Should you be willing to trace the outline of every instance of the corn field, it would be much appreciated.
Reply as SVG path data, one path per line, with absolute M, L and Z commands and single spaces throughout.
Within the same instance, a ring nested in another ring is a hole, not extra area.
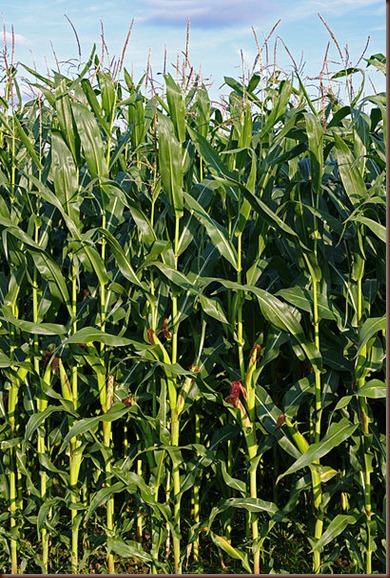
M 347 103 L 330 91 L 321 99 L 312 98 L 298 73 L 252 74 L 247 81 L 224 78 L 230 92 L 223 107 L 210 101 L 207 87 L 197 78 L 188 86 L 166 73 L 162 93 L 145 94 L 143 78 L 137 85 L 127 70 L 104 68 L 94 49 L 84 67 L 71 75 L 59 71 L 46 76 L 24 66 L 33 78 L 34 98 L 23 99 L 19 81 L 21 66 L 4 65 L 0 106 L 0 468 L 0 562 L 6 573 L 384 573 L 386 565 L 385 523 L 385 94 L 364 95 L 364 68 L 344 69 L 334 77 L 348 85 Z M 382 69 L 384 57 L 374 54 L 365 64 Z

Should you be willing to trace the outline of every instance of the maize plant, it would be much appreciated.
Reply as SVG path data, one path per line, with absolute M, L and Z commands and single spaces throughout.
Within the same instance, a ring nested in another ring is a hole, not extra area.
M 298 73 L 254 71 L 247 80 L 224 79 L 230 93 L 222 104 L 213 103 L 200 76 L 189 83 L 166 72 L 162 91 L 150 93 L 123 68 L 105 67 L 93 49 L 87 63 L 74 76 L 60 72 L 45 76 L 27 67 L 33 98 L 22 97 L 18 66 L 4 65 L 0 104 L 0 561 L 6 573 L 383 573 L 386 561 L 385 542 L 385 94 L 363 95 L 364 70 L 354 67 L 336 75 L 339 82 L 361 72 L 362 86 L 346 100 L 312 98 Z M 384 57 L 375 54 L 367 64 L 381 69 Z

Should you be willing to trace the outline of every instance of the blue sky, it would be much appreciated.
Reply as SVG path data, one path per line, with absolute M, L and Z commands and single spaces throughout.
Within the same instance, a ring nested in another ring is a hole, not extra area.
M 293 68 L 291 59 L 278 36 L 282 39 L 297 63 L 303 62 L 302 76 L 316 76 L 320 72 L 328 40 L 331 44 L 328 60 L 330 70 L 335 72 L 341 69 L 339 52 L 317 13 L 320 13 L 332 30 L 344 54 L 347 46 L 351 63 L 355 64 L 362 52 L 369 35 L 370 41 L 366 56 L 380 52 L 385 54 L 385 15 L 386 5 L 384 0 L 268 0 L 23 0 L 0 0 L 0 13 L 4 21 L 8 37 L 13 24 L 16 43 L 15 58 L 45 74 L 47 67 L 56 68 L 52 48 L 53 44 L 58 60 L 79 62 L 78 48 L 73 31 L 65 15 L 71 20 L 77 31 L 82 51 L 81 61 L 86 60 L 94 42 L 101 54 L 101 22 L 103 22 L 105 38 L 111 58 L 119 57 L 132 19 L 134 23 L 124 64 L 137 82 L 145 70 L 149 52 L 153 76 L 158 84 L 163 66 L 165 48 L 167 56 L 167 70 L 175 74 L 173 66 L 184 50 L 187 20 L 191 21 L 189 60 L 193 67 L 212 83 L 211 93 L 214 98 L 229 91 L 223 85 L 223 76 L 241 77 L 242 72 L 241 53 L 248 69 L 253 66 L 257 53 L 252 27 L 254 26 L 261 46 L 277 20 L 282 19 L 268 43 L 269 61 L 273 62 L 274 46 L 277 39 L 277 63 L 288 72 Z M 385 89 L 383 74 L 372 74 L 375 87 L 379 92 Z M 365 93 L 373 93 L 372 87 L 367 83 Z

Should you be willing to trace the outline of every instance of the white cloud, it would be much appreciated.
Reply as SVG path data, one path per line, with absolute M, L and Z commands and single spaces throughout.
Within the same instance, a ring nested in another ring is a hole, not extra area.
M 191 25 L 203 28 L 215 28 L 228 27 L 244 23 L 251 24 L 258 18 L 259 14 L 266 14 L 267 10 L 273 5 L 269 0 L 236 0 L 215 0 L 211 3 L 210 0 L 147 0 L 142 4 L 143 12 L 143 20 L 150 23 L 164 25 L 178 25 L 182 26 L 187 19 L 190 19 Z
M 341 16 L 348 11 L 351 15 L 357 10 L 371 7 L 375 5 L 378 6 L 382 4 L 382 0 L 299 0 L 293 4 L 285 4 L 285 15 L 287 19 L 290 15 L 305 14 L 308 16 L 320 12 L 336 14 Z
M 313 0 L 311 3 L 314 5 L 328 9 L 341 10 L 346 9 L 350 9 L 360 7 L 366 7 L 371 6 L 375 4 L 382 4 L 382 0 Z
M 13 35 L 13 39 L 16 45 L 22 46 L 26 46 L 30 45 L 30 42 L 28 38 L 22 35 L 14 33 Z M 12 33 L 8 32 L 5 33 L 6 41 L 8 43 L 12 43 Z M 1 34 L 0 32 L 0 36 L 1 38 Z

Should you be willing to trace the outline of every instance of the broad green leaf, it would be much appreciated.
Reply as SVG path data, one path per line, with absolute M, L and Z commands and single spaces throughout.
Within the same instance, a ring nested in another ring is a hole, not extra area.
M 112 77 L 110 73 L 105 71 L 102 71 L 97 74 L 97 77 L 101 93 L 101 102 L 105 117 L 110 124 L 114 116 L 115 112 L 114 108 L 116 103 L 116 89 L 115 84 Z
M 238 491 L 244 497 L 246 493 L 246 483 L 241 480 L 232 477 L 227 471 L 226 464 L 223 460 L 219 460 L 222 476 L 224 481 L 227 486 L 233 489 Z M 240 507 L 239 505 L 234 507 Z
M 103 505 L 116 493 L 121 492 L 126 489 L 126 485 L 121 481 L 119 481 L 109 486 L 101 488 L 93 497 L 90 501 L 89 507 L 85 517 L 85 523 L 89 520 L 97 508 Z
M 79 250 L 84 253 L 90 265 L 91 270 L 95 272 L 99 280 L 100 284 L 104 285 L 108 282 L 108 278 L 105 266 L 100 256 L 95 249 L 91 246 L 90 241 L 85 240 L 81 232 L 75 223 L 67 214 L 58 198 L 38 179 L 32 175 L 26 174 L 26 177 L 36 186 L 39 193 L 44 199 L 58 209 L 72 237 L 71 243 L 72 242 L 76 244 L 75 251 Z
M 71 336 L 62 342 L 63 345 L 66 345 L 74 343 L 78 343 L 84 344 L 93 342 L 97 342 L 102 343 L 108 346 L 114 347 L 118 347 L 127 346 L 134 342 L 130 339 L 110 334 L 102 331 L 93 327 L 85 327 L 78 330 Z
M 153 244 L 153 243 L 157 241 L 156 233 L 155 233 L 147 216 L 142 210 L 140 205 L 128 199 L 127 202 L 132 216 L 139 230 L 140 234 L 140 240 L 145 240 L 145 244 L 149 250 Z
M 199 301 L 203 310 L 205 314 L 223 323 L 228 324 L 229 322 L 224 312 L 220 303 L 217 299 L 209 298 L 203 295 L 199 295 Z
M 307 340 L 304 334 L 302 327 L 289 307 L 271 294 L 258 288 L 249 286 L 248 290 L 254 293 L 258 299 L 262 312 L 266 319 L 276 327 L 285 331 L 295 338 L 300 347 L 304 350 L 313 367 L 321 368 L 322 362 L 321 355 L 313 343 Z
M 132 407 L 128 407 L 120 402 L 114 402 L 113 406 L 106 412 L 94 417 L 79 419 L 70 429 L 65 437 L 59 450 L 59 453 L 63 452 L 73 437 L 77 437 L 95 427 L 100 421 L 109 422 L 115 421 L 119 419 L 128 412 L 134 411 Z
M 310 164 L 312 185 L 315 193 L 318 197 L 321 193 L 321 188 L 323 168 L 323 128 L 319 119 L 318 116 L 311 113 L 304 113 L 310 158 Z
M 31 68 L 24 64 L 21 64 L 32 76 L 37 78 L 43 82 L 46 85 L 52 88 L 55 88 L 55 85 L 51 78 L 45 77 L 38 72 L 34 69 Z
M 367 62 L 367 66 L 372 65 L 385 74 L 386 74 L 386 56 L 382 53 L 377 53 L 372 55 L 368 58 L 369 59 L 365 58 L 363 59 Z
M 53 206 L 57 208 L 61 215 L 68 229 L 72 236 L 77 239 L 81 239 L 81 233 L 77 226 L 67 213 L 62 205 L 61 201 L 56 196 L 48 187 L 44 185 L 42 181 L 38 179 L 33 175 L 28 174 L 30 173 L 25 173 L 25 177 L 35 186 L 40 196 Z
M 71 108 L 71 99 L 65 85 L 56 89 L 56 98 L 53 106 L 56 110 L 58 122 L 60 127 L 61 133 L 68 147 L 72 154 L 74 162 L 78 165 L 80 161 L 80 139 L 75 127 L 74 119 Z
M 110 157 L 110 161 L 109 168 L 111 170 L 125 148 L 130 139 L 132 135 L 132 129 L 129 129 L 118 141 L 117 147 L 116 148 Z
M 99 125 L 104 131 L 107 136 L 111 136 L 111 131 L 109 126 L 103 114 L 103 112 L 98 100 L 95 92 L 91 85 L 90 81 L 85 78 L 81 80 L 81 85 L 93 112 L 99 122 Z
M 29 321 L 16 318 L 12 316 L 7 308 L 3 308 L 3 316 L 0 316 L 0 319 L 3 319 L 17 327 L 22 331 L 33 334 L 40 335 L 62 335 L 66 333 L 67 329 L 63 325 L 48 323 L 34 323 Z
M 166 116 L 159 114 L 158 119 L 158 130 L 159 146 L 158 150 L 159 166 L 162 179 L 162 183 L 168 199 L 176 218 L 180 218 L 183 213 L 183 154 L 181 146 L 175 135 L 172 121 Z
M 284 80 L 283 83 L 280 83 L 279 93 L 276 98 L 276 102 L 273 103 L 273 107 L 267 118 L 266 122 L 262 128 L 260 133 L 260 137 L 264 138 L 270 130 L 277 122 L 286 111 L 287 106 L 289 102 L 292 91 L 292 84 L 288 80 Z
M 262 312 L 264 316 L 273 326 L 286 332 L 296 339 L 297 343 L 303 349 L 312 365 L 316 367 L 320 368 L 322 362 L 320 353 L 312 342 L 306 339 L 301 325 L 294 314 L 292 308 L 272 294 L 264 290 L 254 286 L 248 285 L 241 285 L 235 282 L 227 281 L 220 279 L 214 279 L 227 288 L 251 293 L 257 297 Z
M 244 198 L 240 210 L 235 231 L 235 234 L 238 235 L 242 234 L 243 232 L 249 217 L 251 208 L 251 205 L 247 198 Z M 251 170 L 246 184 L 249 191 L 253 194 L 255 193 L 256 178 L 257 172 L 257 159 L 254 151 L 250 148 L 251 162 Z
M 202 135 L 187 125 L 187 130 L 198 151 L 199 155 L 203 158 L 213 175 L 226 178 L 234 178 L 221 159 L 218 153 Z
M 70 298 L 67 285 L 64 277 L 59 266 L 43 251 L 38 252 L 32 249 L 30 249 L 34 259 L 34 263 L 42 277 L 48 282 L 51 293 L 64 303 L 64 304 L 68 309 L 69 313 L 73 316 L 70 304 Z
M 385 382 L 378 379 L 372 379 L 366 383 L 355 392 L 358 397 L 366 397 L 374 399 L 382 398 L 386 398 L 386 386 Z
M 333 135 L 335 146 L 333 152 L 336 158 L 341 179 L 345 190 L 353 206 L 357 206 L 365 200 L 367 196 L 367 191 L 365 183 L 361 174 L 356 164 L 356 159 L 346 143 L 339 135 L 334 132 Z
M 258 385 L 256 387 L 256 415 L 267 432 L 277 440 L 279 444 L 287 453 L 295 458 L 299 457 L 300 453 L 292 441 L 284 435 L 280 428 L 276 429 L 278 419 L 283 413 L 274 403 L 268 392 L 262 387 L 262 386 Z
M 157 261 L 149 263 L 149 265 L 153 265 L 159 269 L 166 277 L 176 285 L 186 291 L 193 293 L 198 293 L 197 289 L 194 285 L 188 278 L 188 277 L 179 271 L 168 265 L 164 263 Z
M 78 175 L 75 163 L 71 152 L 60 133 L 53 130 L 51 136 L 51 172 L 53 179 L 55 194 L 60 201 L 64 210 L 76 224 L 79 220 L 79 205 L 77 196 L 78 190 Z
M 298 285 L 293 287 L 279 290 L 276 294 L 276 296 L 280 296 L 289 303 L 302 310 L 307 312 L 312 313 L 313 309 L 313 298 L 309 290 L 305 289 Z M 329 306 L 329 302 L 322 293 L 318 295 L 318 303 L 319 319 L 329 319 L 334 320 L 336 319 L 335 315 Z
M 334 409 L 336 410 L 341 409 L 345 407 L 349 404 L 353 397 L 352 395 L 346 395 L 348 396 L 343 396 L 337 403 Z
M 72 105 L 72 110 L 86 161 L 90 173 L 92 178 L 108 178 L 108 172 L 105 155 L 105 149 L 101 135 L 99 126 L 93 114 L 85 105 L 74 102 Z
M 360 222 L 368 227 L 382 242 L 386 243 L 386 227 L 380 223 L 369 218 L 361 215 L 354 216 L 354 221 Z
M 286 470 L 283 474 L 279 476 L 278 480 L 303 468 L 304 467 L 309 466 L 324 456 L 351 436 L 358 426 L 358 424 L 352 424 L 347 418 L 342 418 L 339 422 L 331 424 L 323 439 L 319 442 L 310 445 L 309 449 L 298 458 L 295 463 Z
M 70 242 L 70 247 L 71 249 L 83 263 L 84 267 L 89 271 L 95 273 L 100 285 L 105 285 L 108 281 L 108 276 L 105 264 L 102 259 L 98 251 L 89 238 L 90 232 L 82 236 L 78 239 Z
M 61 406 L 54 406 L 49 406 L 42 412 L 35 413 L 31 415 L 27 423 L 25 431 L 25 440 L 30 441 L 34 433 L 47 418 L 54 412 L 63 412 L 64 408 Z
M 43 167 L 41 161 L 38 156 L 33 145 L 28 136 L 24 130 L 16 114 L 14 114 L 13 119 L 16 128 L 16 132 L 23 144 L 26 148 L 32 160 L 38 169 L 42 171 Z
M 358 356 L 362 349 L 375 334 L 379 332 L 384 332 L 386 329 L 386 314 L 381 317 L 373 317 L 366 320 L 363 324 L 360 330 L 359 339 L 359 347 L 357 351 Z
M 314 386 L 312 381 L 308 378 L 302 378 L 291 387 L 284 395 L 283 400 L 284 412 L 290 417 L 294 417 L 297 413 L 302 404 L 303 400 L 308 394 L 312 394 L 314 391 Z
M 62 498 L 57 496 L 57 497 L 46 499 L 42 504 L 39 510 L 37 518 L 37 530 L 39 535 L 41 534 L 41 530 L 45 527 L 55 530 L 53 529 L 50 523 L 50 515 L 53 509 L 58 509 L 61 505 L 65 505 L 65 500 Z
M 144 550 L 139 542 L 131 541 L 125 542 L 118 538 L 108 538 L 107 543 L 107 547 L 109 552 L 115 553 L 119 556 L 125 558 L 132 558 L 138 559 L 145 563 L 149 563 L 153 562 L 153 557 L 148 553 Z
M 258 367 L 261 368 L 268 364 L 279 356 L 281 346 L 289 340 L 289 336 L 284 332 L 277 330 L 271 326 L 267 334 L 267 338 L 265 343 L 262 347 L 261 357 L 258 363 Z
M 339 78 L 344 78 L 342 77 L 348 76 L 355 73 L 356 72 L 361 72 L 361 69 L 359 68 L 353 67 L 349 67 L 347 68 L 342 70 L 332 75 L 331 80 Z
M 355 524 L 357 520 L 357 516 L 345 514 L 339 514 L 334 517 L 321 537 L 315 544 L 312 551 L 320 551 L 328 544 L 333 541 L 336 537 L 340 535 L 348 525 Z
M 272 502 L 266 501 L 256 498 L 247 497 L 245 498 L 231 498 L 227 499 L 225 503 L 221 507 L 227 506 L 228 507 L 241 508 L 253 513 L 267 512 L 271 516 L 275 515 L 278 511 L 277 506 Z
M 188 193 L 184 193 L 185 202 L 188 207 L 193 213 L 197 219 L 201 222 L 210 238 L 213 245 L 224 258 L 237 270 L 238 266 L 237 259 L 237 252 L 231 240 L 228 238 L 227 231 L 205 211 L 201 205 Z
M 251 574 L 252 570 L 249 564 L 248 558 L 248 554 L 232 546 L 230 542 L 223 537 L 216 534 L 210 530 L 210 534 L 213 542 L 229 555 L 229 556 L 233 558 L 241 561 L 243 568 Z
M 186 135 L 185 116 L 185 105 L 182 93 L 179 87 L 175 82 L 170 74 L 166 74 L 164 77 L 166 84 L 166 94 L 170 115 L 174 125 L 176 136 L 181 145 L 185 140 Z
M 12 363 L 10 359 L 4 352 L 0 351 L 0 369 L 9 367 Z
M 210 116 L 210 100 L 206 89 L 204 85 L 197 91 L 197 115 L 196 117 L 197 129 L 200 135 L 206 138 L 209 130 Z
M 1 215 L 0 218 L 0 224 L 6 228 L 7 228 L 8 232 L 27 245 L 32 247 L 38 250 L 43 250 L 32 238 L 9 218 Z
M 131 264 L 129 259 L 117 240 L 110 232 L 102 228 L 98 228 L 99 231 L 107 241 L 113 254 L 115 258 L 122 275 L 132 283 L 136 285 L 142 289 L 146 290 L 146 286 L 141 281 L 138 277 Z
M 231 186 L 232 187 L 238 187 L 241 191 L 243 195 L 248 201 L 255 212 L 261 216 L 267 224 L 273 227 L 282 234 L 291 240 L 294 244 L 299 244 L 307 253 L 308 249 L 299 238 L 298 234 L 277 215 L 274 209 L 263 201 L 260 197 L 255 195 L 244 185 L 235 179 L 216 176 L 216 180 L 222 184 Z
M 131 142 L 134 149 L 140 147 L 145 137 L 145 111 L 143 99 L 138 95 L 134 95 L 134 101 L 130 103 L 129 109 L 128 116 L 131 127 Z

